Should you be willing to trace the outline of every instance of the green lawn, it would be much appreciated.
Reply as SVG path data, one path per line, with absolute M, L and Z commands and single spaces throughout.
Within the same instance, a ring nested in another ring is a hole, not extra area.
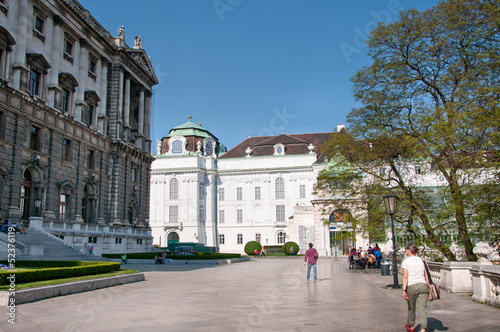
M 96 275 L 90 275 L 78 277 L 61 279 L 48 280 L 28 283 L 22 284 L 16 284 L 16 291 L 21 289 L 38 287 L 54 285 L 62 284 L 72 282 L 87 280 L 123 275 L 135 273 L 140 272 L 132 269 L 121 269 L 118 271 L 114 271 L 114 272 Z M 9 285 L 0 286 L 0 291 L 8 291 L 10 287 Z

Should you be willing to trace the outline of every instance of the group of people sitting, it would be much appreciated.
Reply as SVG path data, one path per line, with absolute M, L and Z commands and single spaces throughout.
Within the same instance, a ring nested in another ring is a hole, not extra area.
M 22 225 L 22 221 L 21 220 L 17 223 L 14 225 L 8 220 L 5 221 L 5 223 L 2 223 L 0 218 L 0 231 L 8 233 L 13 231 L 15 233 L 26 234 L 26 228 Z
M 350 250 L 348 256 L 349 268 L 361 268 L 363 269 L 368 266 L 370 268 L 375 268 L 380 269 L 380 264 L 382 257 L 381 250 L 377 243 L 373 247 L 369 246 L 367 250 L 364 251 L 361 247 L 357 250 L 353 246 Z
M 164 264 L 169 261 L 173 261 L 171 259 L 167 258 L 167 252 L 165 250 L 161 253 L 157 253 L 159 254 L 155 257 L 155 264 Z

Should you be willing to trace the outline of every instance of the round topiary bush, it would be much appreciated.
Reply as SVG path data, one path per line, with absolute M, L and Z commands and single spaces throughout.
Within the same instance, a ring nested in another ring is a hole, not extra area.
M 284 248 L 285 255 L 290 255 L 291 253 L 290 249 L 293 247 L 294 256 L 295 255 L 297 255 L 299 251 L 299 248 L 298 244 L 292 241 L 290 241 L 285 243 Z
M 245 244 L 244 251 L 247 255 L 254 255 L 254 251 L 256 250 L 260 251 L 262 247 L 260 243 L 256 241 L 250 241 Z

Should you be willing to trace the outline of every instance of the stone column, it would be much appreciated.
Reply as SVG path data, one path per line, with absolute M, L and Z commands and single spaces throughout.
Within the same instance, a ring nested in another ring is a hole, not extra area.
M 101 68 L 98 74 L 98 78 L 100 79 L 100 91 L 99 96 L 100 94 L 101 101 L 98 107 L 97 114 L 98 112 L 98 129 L 100 133 L 106 134 L 107 130 L 107 122 L 108 118 L 106 114 L 107 100 L 107 96 L 108 88 L 107 90 L 108 76 L 108 60 L 105 58 L 101 58 Z
M 125 79 L 125 87 L 123 105 L 123 116 L 124 120 L 123 137 L 124 140 L 127 141 L 129 140 L 130 132 L 130 122 L 129 124 L 130 118 L 130 77 L 127 76 Z
M 19 89 L 26 90 L 27 88 L 27 82 L 21 82 L 23 76 L 27 76 L 29 69 L 25 64 L 26 52 L 27 29 L 28 27 L 28 0 L 19 0 L 19 7 L 17 31 L 15 50 L 15 62 L 13 66 L 14 71 L 13 80 L 13 89 Z M 21 83 L 23 83 L 22 85 L 26 85 L 22 87 Z
M 141 88 L 139 96 L 139 101 L 138 122 L 138 133 L 136 137 L 135 144 L 135 145 L 141 149 L 143 149 L 144 137 L 144 123 L 145 113 L 145 95 L 144 88 Z
M 118 99 L 117 124 L 116 133 L 116 138 L 122 138 L 123 133 L 122 132 L 123 122 L 122 118 L 123 114 L 123 95 L 124 77 L 124 73 L 120 68 L 119 77 Z
M 61 27 L 65 20 L 60 16 L 56 15 L 53 18 L 54 25 L 53 34 L 51 61 L 51 68 L 49 80 L 48 91 L 48 106 L 58 108 L 56 94 L 60 94 L 61 90 L 58 86 L 59 65 L 59 61 L 61 57 Z
M 150 93 L 145 99 L 145 105 L 144 126 L 144 130 L 145 142 L 144 151 L 150 152 L 151 150 L 150 125 L 151 127 L 151 93 L 152 95 L 151 91 Z
M 88 56 L 87 47 L 88 43 L 87 39 L 81 38 L 80 41 L 80 53 L 78 61 L 79 65 L 78 78 L 79 87 L 77 88 L 76 109 L 75 119 L 78 121 L 82 121 L 82 115 L 87 106 L 87 105 L 84 99 L 86 97 L 84 96 L 86 85 L 86 79 L 88 75 Z

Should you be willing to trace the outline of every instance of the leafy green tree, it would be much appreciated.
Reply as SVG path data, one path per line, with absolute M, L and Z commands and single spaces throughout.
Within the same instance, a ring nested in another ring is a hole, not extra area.
M 500 69 L 500 0 L 448 0 L 422 13 L 412 9 L 400 13 L 399 21 L 390 24 L 380 23 L 370 36 L 368 42 L 373 63 L 363 68 L 352 78 L 355 98 L 362 106 L 352 111 L 347 119 L 351 135 L 336 135 L 325 150 L 335 165 L 344 167 L 342 171 L 333 172 L 327 168 L 319 178 L 318 191 L 346 198 L 364 197 L 371 208 L 368 219 L 381 212 L 380 204 L 375 202 L 391 189 L 401 198 L 405 218 L 402 222 L 410 233 L 422 229 L 426 232 L 426 241 L 450 260 L 456 259 L 446 243 L 438 236 L 451 230 L 456 231 L 463 246 L 468 260 L 478 260 L 473 251 L 473 237 L 490 227 L 494 227 L 499 215 L 499 187 Z M 443 178 L 444 185 L 433 188 L 415 184 L 416 178 L 407 178 L 418 164 L 431 166 L 420 171 L 425 174 L 436 173 Z M 345 163 L 355 167 L 357 171 L 347 170 Z M 379 173 L 382 168 L 388 169 L 386 174 Z

